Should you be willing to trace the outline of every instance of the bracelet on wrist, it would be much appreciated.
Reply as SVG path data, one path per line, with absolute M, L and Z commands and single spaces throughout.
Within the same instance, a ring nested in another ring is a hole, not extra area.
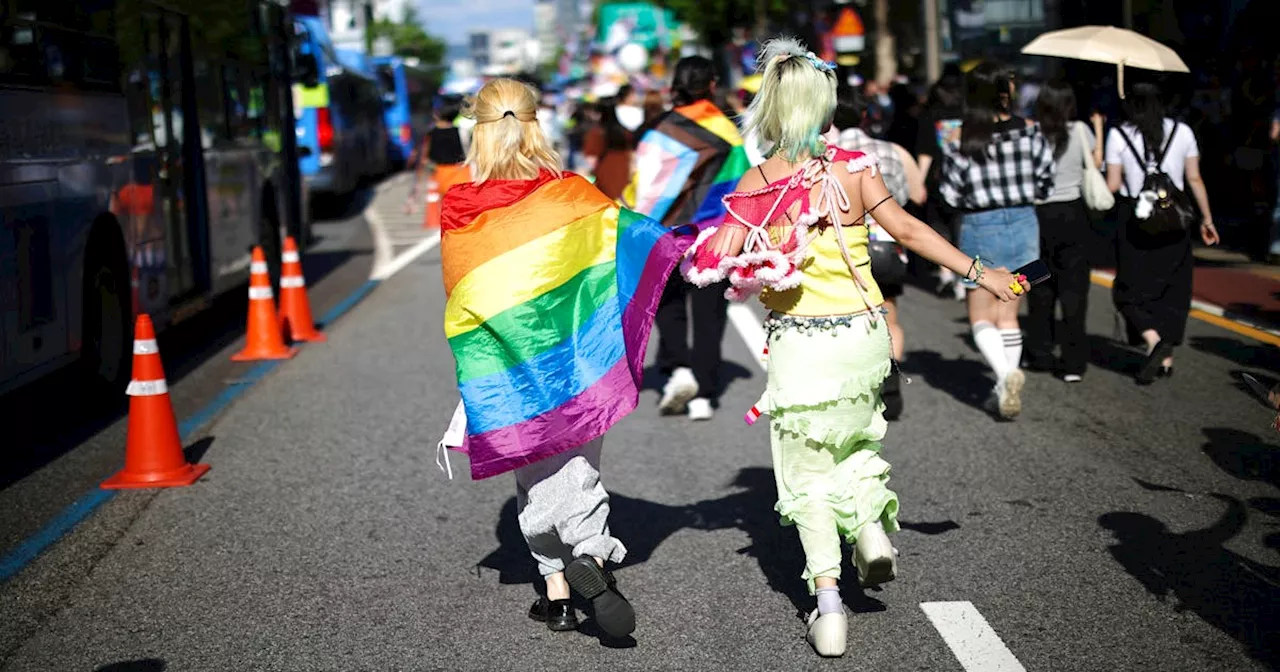
M 976 283 L 980 281 L 986 271 L 979 255 L 974 257 L 968 270 L 965 275 L 966 279 Z

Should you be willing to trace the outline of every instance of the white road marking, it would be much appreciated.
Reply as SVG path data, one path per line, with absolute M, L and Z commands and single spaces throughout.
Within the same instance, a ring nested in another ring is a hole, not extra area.
M 764 370 L 768 369 L 767 358 L 763 352 L 767 342 L 766 334 L 761 322 L 746 304 L 738 303 L 730 303 L 728 310 L 728 317 L 742 338 L 756 363 Z
M 371 204 L 364 212 L 363 216 L 370 228 L 374 246 L 374 259 L 371 272 L 370 279 L 377 279 L 381 270 L 391 263 L 393 256 L 393 245 L 388 235 L 384 224 Z
M 401 270 L 423 254 L 437 246 L 440 241 L 440 234 L 436 233 L 430 237 L 422 240 L 411 248 L 398 255 L 380 269 L 376 269 L 370 278 L 376 280 L 385 280 Z
M 1025 672 L 1025 668 L 1014 656 L 972 603 L 967 601 L 950 602 L 926 602 L 919 605 L 939 632 L 966 672 Z
M 403 203 L 413 176 L 404 172 L 385 181 L 376 188 L 374 197 L 365 209 L 363 215 L 370 228 L 374 244 L 374 262 L 369 279 L 379 281 L 387 279 L 439 244 L 440 232 L 429 232 L 422 229 L 420 215 L 403 213 Z M 408 249 L 396 255 L 395 249 L 411 244 Z

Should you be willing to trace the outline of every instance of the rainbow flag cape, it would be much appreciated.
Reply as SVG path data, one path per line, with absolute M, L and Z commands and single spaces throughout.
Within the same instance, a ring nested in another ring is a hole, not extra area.
M 599 437 L 636 407 L 647 343 L 659 298 L 678 260 L 694 239 L 692 228 L 672 229 L 619 206 L 580 176 L 545 172 L 536 180 L 502 180 L 456 185 L 444 198 L 441 247 L 446 303 L 443 328 L 455 358 L 458 385 L 465 411 L 466 433 L 460 449 L 469 455 L 473 479 L 488 478 L 581 445 Z
M 624 200 L 637 210 L 670 226 L 693 224 L 700 228 L 720 224 L 726 213 L 721 198 L 733 190 L 740 178 L 751 166 L 736 125 L 707 100 L 690 105 L 676 108 L 642 137 L 635 153 L 636 169 Z

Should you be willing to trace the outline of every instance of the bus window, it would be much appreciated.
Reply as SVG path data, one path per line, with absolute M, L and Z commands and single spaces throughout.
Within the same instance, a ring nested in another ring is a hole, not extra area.
M 194 64 L 194 74 L 198 112 L 201 127 L 202 147 L 208 149 L 225 143 L 230 137 L 222 85 L 221 69 L 204 59 L 197 59 Z

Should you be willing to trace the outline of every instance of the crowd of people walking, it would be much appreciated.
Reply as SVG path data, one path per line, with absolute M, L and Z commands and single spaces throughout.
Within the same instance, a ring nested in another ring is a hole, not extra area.
M 897 309 L 909 277 L 909 252 L 937 266 L 937 290 L 965 300 L 973 343 L 991 370 L 990 412 L 1005 420 L 1021 414 L 1026 370 L 1052 372 L 1069 384 L 1082 380 L 1090 357 L 1085 324 L 1089 286 L 1089 213 L 1117 209 L 1115 304 L 1132 345 L 1146 347 L 1134 380 L 1141 385 L 1172 375 L 1174 348 L 1182 342 L 1191 301 L 1192 237 L 1218 242 L 1192 131 L 1165 114 L 1158 87 L 1143 82 L 1130 85 L 1123 122 L 1108 129 L 1100 115 L 1081 115 L 1072 85 L 1058 80 L 1040 87 L 1032 118 L 1022 117 L 1013 71 L 993 61 L 935 83 L 914 125 L 886 119 L 889 95 L 852 86 L 795 40 L 777 39 L 762 49 L 758 92 L 723 91 L 711 60 L 691 56 L 677 63 L 669 93 L 624 88 L 558 124 L 531 87 L 508 80 L 491 81 L 469 105 L 475 130 L 461 134 L 444 118 L 422 153 L 439 161 L 457 161 L 463 135 L 473 181 L 446 194 L 442 251 L 449 302 L 446 324 L 456 359 L 466 430 L 445 445 L 467 448 L 476 478 L 514 471 L 522 530 L 545 580 L 545 592 L 528 613 L 555 631 L 576 628 L 570 590 L 588 598 L 604 633 L 625 637 L 635 628 L 634 612 L 605 565 L 625 557 L 625 545 L 608 528 L 608 495 L 601 484 L 600 451 L 607 429 L 637 405 L 647 333 L 656 325 L 662 385 L 658 413 L 712 419 L 721 390 L 721 349 L 729 301 L 757 298 L 767 311 L 768 381 L 748 419 L 767 415 L 781 522 L 796 527 L 807 560 L 802 576 L 817 604 L 807 620 L 809 641 L 821 656 L 844 655 L 848 625 L 839 591 L 842 543 L 851 544 L 860 585 L 877 585 L 894 579 L 898 557 L 887 535 L 897 530 L 898 496 L 887 488 L 890 466 L 879 444 L 905 406 L 898 372 L 907 332 Z M 507 249 L 535 239 L 538 254 L 510 258 L 538 287 L 520 289 L 519 302 L 482 295 L 497 288 L 478 259 L 483 238 Z M 501 384 L 476 381 L 478 370 L 502 373 Z M 1019 304 L 1030 293 L 1024 325 Z

